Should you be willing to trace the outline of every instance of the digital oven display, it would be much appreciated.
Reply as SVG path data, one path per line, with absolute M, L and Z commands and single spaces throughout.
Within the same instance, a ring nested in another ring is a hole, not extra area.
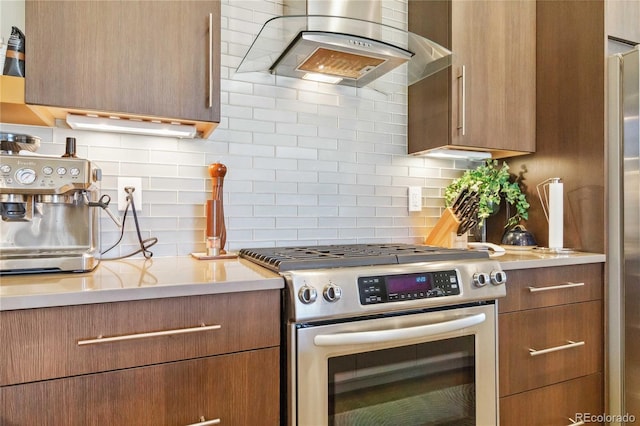
M 358 277 L 358 287 L 360 298 L 360 303 L 364 305 L 438 297 L 456 295 L 460 295 L 460 288 L 457 274 L 455 270 L 383 276 Z
M 410 275 L 400 275 L 387 277 L 386 282 L 387 291 L 390 293 L 398 293 L 416 291 L 426 291 L 431 290 L 431 274 L 412 274 Z

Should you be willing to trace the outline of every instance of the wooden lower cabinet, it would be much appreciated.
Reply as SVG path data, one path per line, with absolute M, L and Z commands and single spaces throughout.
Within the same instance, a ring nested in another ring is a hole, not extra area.
M 591 421 L 604 413 L 603 398 L 603 375 L 599 373 L 553 385 L 501 398 L 500 403 L 500 421 L 501 425 L 534 426 L 565 426 L 573 424 L 583 424 L 579 421 L 595 425 L 603 423 Z
M 0 311 L 0 426 L 30 426 L 37 425 L 70 426 L 112 425 L 116 426 L 255 425 L 278 425 L 280 420 L 280 290 L 255 291 L 9 311 Z
M 500 338 L 499 351 L 500 367 L 502 374 L 500 382 L 500 397 L 587 375 L 602 371 L 604 352 L 603 327 L 594 326 L 590 324 L 603 324 L 602 302 L 593 301 L 499 315 Z
M 267 348 L 243 352 L 93 374 L 10 386 L 0 388 L 1 396 L 0 424 L 5 426 L 32 425 L 80 426 L 93 425 L 125 425 L 129 426 L 186 425 L 220 419 L 219 425 L 277 425 L 279 421 L 279 348 Z
M 604 415 L 604 361 L 603 264 L 594 264 L 539 268 L 508 271 L 507 296 L 498 302 L 500 424 L 504 426 L 521 425 L 542 426 L 562 426 L 582 424 L 597 424 L 597 416 Z

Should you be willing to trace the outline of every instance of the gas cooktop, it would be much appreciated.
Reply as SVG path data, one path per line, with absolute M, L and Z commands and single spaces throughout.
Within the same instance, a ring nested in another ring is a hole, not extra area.
M 240 256 L 275 272 L 314 269 L 346 267 L 380 265 L 404 264 L 421 262 L 444 261 L 451 261 L 467 259 L 488 259 L 488 253 L 484 252 L 459 249 L 451 249 L 433 246 L 402 244 L 361 244 L 331 245 L 304 247 L 283 247 L 244 249 L 239 250 Z

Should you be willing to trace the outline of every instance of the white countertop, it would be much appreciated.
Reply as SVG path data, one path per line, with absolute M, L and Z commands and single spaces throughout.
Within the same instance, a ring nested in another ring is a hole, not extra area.
M 9 310 L 147 299 L 262 290 L 283 288 L 285 280 L 279 275 L 243 259 L 211 260 L 197 260 L 191 257 L 155 257 L 151 259 L 137 258 L 115 261 L 102 261 L 94 271 L 89 273 L 66 273 L 4 276 L 0 277 L 0 310 Z
M 7 276 L 0 277 L 0 310 L 9 310 L 110 302 L 235 292 L 254 291 L 284 288 L 284 279 L 277 274 L 243 259 L 217 260 L 198 260 L 186 257 L 159 257 L 148 260 L 141 258 L 113 261 L 102 261 L 94 272 L 77 274 L 66 273 Z M 525 269 L 605 262 L 605 255 L 592 253 L 546 254 L 533 251 L 508 251 L 502 255 L 491 257 L 499 262 L 504 270 Z
M 503 255 L 490 256 L 499 262 L 503 270 L 511 270 L 574 265 L 578 264 L 601 263 L 606 262 L 606 256 L 603 254 L 576 252 L 568 254 L 556 254 L 540 252 L 536 250 L 516 251 L 507 250 Z

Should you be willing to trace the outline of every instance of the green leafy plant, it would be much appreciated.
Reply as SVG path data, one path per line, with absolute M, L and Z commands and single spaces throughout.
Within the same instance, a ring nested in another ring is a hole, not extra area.
M 513 180 L 506 161 L 500 166 L 497 160 L 487 160 L 485 163 L 472 170 L 468 170 L 460 177 L 454 180 L 445 190 L 445 203 L 448 208 L 452 205 L 462 190 L 466 189 L 477 192 L 479 201 L 478 218 L 481 222 L 497 211 L 503 198 L 510 205 L 515 207 L 515 212 L 507 221 L 505 228 L 509 228 L 516 225 L 522 221 L 528 219 L 528 210 L 530 206 L 517 181 Z

